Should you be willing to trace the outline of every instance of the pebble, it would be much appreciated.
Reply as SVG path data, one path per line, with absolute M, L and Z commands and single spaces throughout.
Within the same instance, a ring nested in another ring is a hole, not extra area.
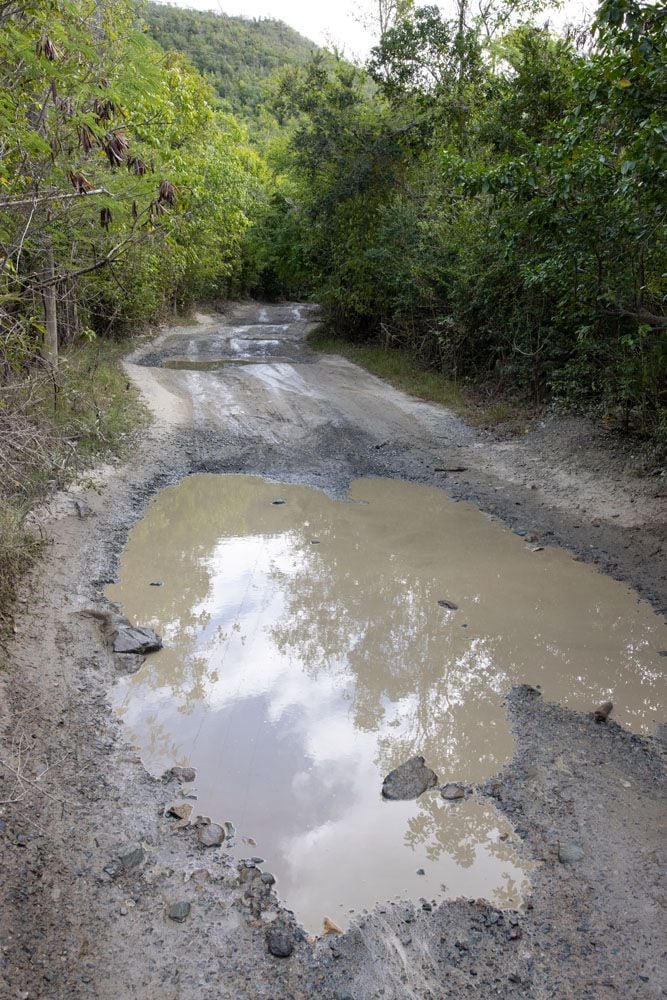
M 196 769 L 189 767 L 173 766 L 170 771 L 171 775 L 180 781 L 186 783 L 196 781 Z
M 442 787 L 441 792 L 442 796 L 445 800 L 452 801 L 463 798 L 465 794 L 465 790 L 463 786 L 455 783 L 448 783 Z
M 212 823 L 200 828 L 198 834 L 198 839 L 200 844 L 205 847 L 216 847 L 221 845 L 225 839 L 225 832 L 221 826 Z
M 269 929 L 266 935 L 266 942 L 269 953 L 275 957 L 284 958 L 290 957 L 294 949 L 294 942 L 292 936 L 284 930 L 276 929 Z
M 275 877 L 272 873 L 268 872 L 264 872 L 261 876 L 261 881 L 266 885 L 273 885 L 276 881 Z
M 382 788 L 382 796 L 387 799 L 394 800 L 406 800 L 418 798 L 423 792 L 437 784 L 437 776 L 431 769 L 426 766 L 423 756 L 414 756 L 392 771 L 385 777 Z
M 144 852 L 141 847 L 137 847 L 120 856 L 120 861 L 122 866 L 125 871 L 128 871 L 136 867 L 142 863 L 144 859 Z
M 584 855 L 584 852 L 580 845 L 573 842 L 564 842 L 559 845 L 558 856 L 560 862 L 564 864 L 570 864 L 575 863 L 583 859 Z
M 134 627 L 121 625 L 117 630 L 113 639 L 113 651 L 117 653 L 137 653 L 144 654 L 156 651 L 162 648 L 162 640 L 153 630 L 140 627 Z
M 191 904 L 186 901 L 180 901 L 171 904 L 168 911 L 168 915 L 171 920 L 178 922 L 184 922 L 189 915 L 191 910 Z

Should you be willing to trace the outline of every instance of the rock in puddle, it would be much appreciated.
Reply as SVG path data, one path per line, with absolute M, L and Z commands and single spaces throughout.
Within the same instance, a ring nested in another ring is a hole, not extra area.
M 168 915 L 171 920 L 178 922 L 184 922 L 190 914 L 191 908 L 191 904 L 186 901 L 179 901 L 171 904 L 168 909 Z
M 119 672 L 130 675 L 137 673 L 139 669 L 143 666 L 145 659 L 144 655 L 139 655 L 128 653 L 123 654 L 117 654 L 115 662 Z
M 225 839 L 225 830 L 217 824 L 212 823 L 199 827 L 198 838 L 200 844 L 205 847 L 216 847 L 222 845 Z
M 127 625 L 119 625 L 113 634 L 113 651 L 117 653 L 126 653 L 145 654 L 156 651 L 162 648 L 162 640 L 152 629 Z
M 558 854 L 559 861 L 564 864 L 572 864 L 582 860 L 584 856 L 584 852 L 580 845 L 574 842 L 564 842 L 559 845 Z
M 613 704 L 611 701 L 607 701 L 597 707 L 593 712 L 593 720 L 598 723 L 606 722 L 610 715 L 613 709 Z
M 179 781 L 183 783 L 188 783 L 196 781 L 196 769 L 190 767 L 175 766 L 171 768 L 169 773 Z
M 438 780 L 437 775 L 425 765 L 425 759 L 421 756 L 414 756 L 392 771 L 385 777 L 382 788 L 382 797 L 391 800 L 405 800 L 416 799 L 425 791 L 435 786 Z
M 448 801 L 453 801 L 464 798 L 465 794 L 465 788 L 461 785 L 457 783 L 449 783 L 441 787 L 441 793 L 443 798 Z

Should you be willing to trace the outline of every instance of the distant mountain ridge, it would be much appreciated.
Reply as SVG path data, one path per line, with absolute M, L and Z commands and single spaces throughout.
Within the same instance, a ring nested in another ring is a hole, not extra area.
M 148 3 L 144 13 L 150 35 L 164 48 L 183 52 L 201 72 L 208 77 L 226 107 L 241 117 L 255 117 L 263 99 L 267 80 L 286 66 L 301 66 L 308 62 L 318 46 L 281 21 L 272 19 L 255 19 L 212 12 L 206 12 L 157 3 Z

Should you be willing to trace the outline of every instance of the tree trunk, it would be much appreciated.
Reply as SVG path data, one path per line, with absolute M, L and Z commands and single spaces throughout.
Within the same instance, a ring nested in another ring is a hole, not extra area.
M 53 248 L 49 243 L 46 253 L 46 275 L 48 283 L 42 293 L 44 311 L 45 329 L 42 346 L 42 356 L 49 369 L 55 371 L 58 366 L 58 332 L 57 305 Z

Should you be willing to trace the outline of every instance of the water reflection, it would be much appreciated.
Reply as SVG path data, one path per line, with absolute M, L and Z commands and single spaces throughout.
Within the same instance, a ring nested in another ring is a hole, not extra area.
M 260 854 L 278 877 L 281 892 L 309 928 L 318 929 L 325 912 L 344 922 L 343 913 L 398 894 L 414 898 L 464 894 L 504 901 L 519 898 L 525 876 L 510 844 L 499 839 L 510 830 L 492 807 L 471 800 L 450 804 L 430 792 L 415 803 L 385 803 L 378 796 L 383 774 L 414 753 L 423 753 L 443 780 L 475 781 L 494 773 L 512 753 L 512 739 L 502 705 L 502 694 L 517 681 L 541 684 L 546 695 L 586 709 L 610 695 L 617 705 L 616 717 L 637 729 L 650 729 L 665 702 L 656 651 L 665 645 L 665 626 L 624 588 L 555 550 L 538 553 L 469 506 L 451 503 L 439 490 L 371 479 L 353 485 L 352 502 L 336 503 L 317 491 L 240 476 L 197 476 L 163 492 L 133 531 L 122 559 L 120 584 L 108 590 L 134 620 L 159 629 L 167 647 L 116 689 L 116 703 L 155 774 L 176 762 L 198 767 L 199 811 L 230 821 L 258 846 L 238 852 Z M 442 598 L 456 603 L 458 611 L 440 607 Z

